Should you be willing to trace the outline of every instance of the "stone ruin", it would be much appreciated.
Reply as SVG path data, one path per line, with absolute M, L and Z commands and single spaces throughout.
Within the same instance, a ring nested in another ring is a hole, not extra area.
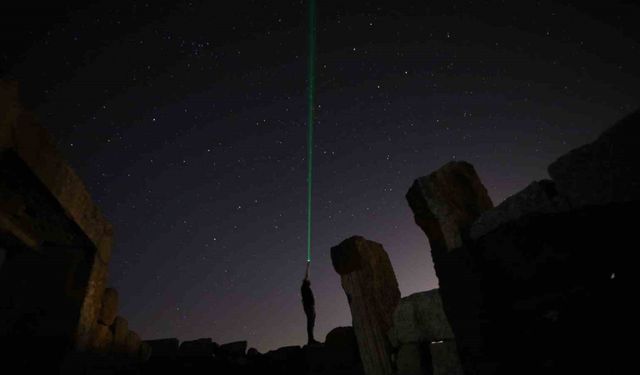
M 6 368 L 19 368 L 22 372 L 135 373 L 236 373 L 410 375 L 620 373 L 624 367 L 632 315 L 625 302 L 632 293 L 619 281 L 629 275 L 636 221 L 630 220 L 640 208 L 640 111 L 634 112 L 603 133 L 596 141 L 565 154 L 547 168 L 552 180 L 536 181 L 495 207 L 471 163 L 452 162 L 413 183 L 406 196 L 416 223 L 427 235 L 440 288 L 401 298 L 393 269 L 383 245 L 355 236 L 330 249 L 333 265 L 340 278 L 352 313 L 353 327 L 338 327 L 329 333 L 323 346 L 285 347 L 262 354 L 241 341 L 220 346 L 208 338 L 179 343 L 177 339 L 142 341 L 118 313 L 118 292 L 106 287 L 113 230 L 91 199 L 83 184 L 55 149 L 54 144 L 32 115 L 20 106 L 15 83 L 0 81 L 0 343 Z
M 640 206 L 640 111 L 636 111 L 607 130 L 594 142 L 573 150 L 550 165 L 548 171 L 552 179 L 534 182 L 496 207 L 492 205 L 472 166 L 463 162 L 452 162 L 429 175 L 416 180 L 406 196 L 417 223 L 428 236 L 444 309 L 454 332 L 465 374 L 516 374 L 620 373 L 624 367 L 626 330 L 631 324 L 624 302 L 630 294 L 619 280 L 632 262 L 631 248 L 635 242 L 636 221 L 632 220 Z
M 15 365 L 25 373 L 29 369 L 49 372 L 62 366 L 67 369 L 85 366 L 88 358 L 94 355 L 113 354 L 135 361 L 148 355 L 148 347 L 141 345 L 138 335 L 129 330 L 125 319 L 117 317 L 118 296 L 116 291 L 106 287 L 113 235 L 111 226 L 91 199 L 83 183 L 55 149 L 54 143 L 32 114 L 23 109 L 19 101 L 17 83 L 0 81 L 0 341 L 6 365 Z
M 331 249 L 331 257 L 334 268 L 339 275 L 351 310 L 353 325 L 364 370 L 367 375 L 417 375 L 421 374 L 450 375 L 462 374 L 453 334 L 443 310 L 439 294 L 437 289 L 401 298 L 395 274 L 387 254 L 382 245 L 359 236 L 352 236 Z
M 331 250 L 333 265 L 340 276 L 350 309 L 366 375 L 451 374 L 483 375 L 509 374 L 620 373 L 624 367 L 626 329 L 631 326 L 630 315 L 622 306 L 629 293 L 619 281 L 632 261 L 635 221 L 630 220 L 640 207 L 640 115 L 637 110 L 607 130 L 594 142 L 571 151 L 550 165 L 548 169 L 551 180 L 536 181 L 495 207 L 473 166 L 466 162 L 450 162 L 427 176 L 416 179 L 406 195 L 417 225 L 427 234 L 440 289 L 400 298 L 393 270 L 386 253 L 380 244 L 358 237 L 349 238 Z

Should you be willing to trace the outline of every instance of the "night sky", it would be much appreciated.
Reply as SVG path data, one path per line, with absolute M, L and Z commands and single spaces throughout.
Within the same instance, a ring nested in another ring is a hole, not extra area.
M 108 283 L 120 291 L 121 313 L 144 339 L 176 337 L 182 340 L 210 337 L 220 343 L 243 339 L 262 351 L 306 342 L 305 319 L 299 296 L 306 258 L 307 2 L 272 1 L 184 2 L 103 1 L 95 5 L 74 1 L 56 8 L 38 8 L 32 0 L 1 5 L 0 76 L 19 80 L 24 101 L 56 139 L 59 148 L 83 180 L 116 231 Z M 321 341 L 332 327 L 352 324 L 347 302 L 329 257 L 329 248 L 355 233 L 383 244 L 389 254 L 403 295 L 438 287 L 426 237 L 415 224 L 404 196 L 415 178 L 427 174 L 452 159 L 472 162 L 496 204 L 536 179 L 548 178 L 545 167 L 560 155 L 590 140 L 640 104 L 640 35 L 633 27 L 640 17 L 639 7 L 630 1 L 606 1 L 599 8 L 576 1 L 515 1 L 511 2 L 419 1 L 370 2 L 318 0 L 317 75 L 315 140 L 312 286 L 316 299 L 316 335 Z

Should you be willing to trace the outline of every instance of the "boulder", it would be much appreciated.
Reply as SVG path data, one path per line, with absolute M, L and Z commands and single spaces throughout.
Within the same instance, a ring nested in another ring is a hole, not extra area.
M 476 239 L 489 232 L 497 228 L 502 224 L 515 220 L 525 215 L 557 212 L 564 211 L 569 209 L 569 204 L 565 197 L 558 194 L 554 182 L 547 180 L 533 182 L 523 190 L 511 196 L 494 208 L 484 212 L 471 226 L 470 235 L 472 239 Z
M 576 208 L 588 205 L 599 205 L 615 202 L 627 202 L 640 199 L 640 149 L 639 145 L 640 133 L 640 109 L 624 118 L 600 135 L 594 142 L 575 149 L 562 156 L 548 167 L 549 174 L 555 183 L 560 194 L 567 198 L 572 207 Z
M 118 304 L 119 298 L 117 290 L 110 288 L 106 288 L 103 294 L 102 299 L 102 303 L 100 311 L 98 315 L 98 322 L 104 325 L 108 326 L 112 325 L 117 315 L 118 311 Z
M 185 341 L 181 343 L 179 348 L 178 355 L 182 357 L 212 357 L 218 345 L 213 342 L 211 338 L 202 338 L 195 340 L 189 341 Z
M 124 318 L 118 316 L 114 321 L 113 325 L 111 327 L 113 333 L 114 349 L 115 352 L 122 353 L 127 352 L 127 340 L 129 333 L 128 325 L 128 321 Z
M 439 169 L 427 176 L 416 179 L 406 195 L 407 200 L 413 212 L 416 224 L 421 227 L 429 239 L 433 251 L 450 251 L 463 245 L 463 240 L 472 223 L 484 212 L 494 206 L 472 164 L 462 162 L 449 162 Z
M 392 345 L 396 347 L 406 343 L 428 343 L 445 339 L 453 339 L 454 336 L 442 306 L 442 301 L 438 289 L 434 289 L 429 291 L 415 293 L 409 296 L 402 298 L 393 316 L 393 326 L 389 333 Z
M 392 324 L 392 315 L 400 300 L 400 294 L 395 274 L 387 254 L 381 244 L 371 241 L 359 236 L 354 236 L 345 240 L 331 249 L 331 257 L 334 268 L 341 278 L 341 283 L 347 297 L 351 312 L 354 329 L 364 370 L 367 375 L 387 375 L 393 372 L 391 361 L 391 348 L 388 340 L 387 333 Z
M 220 345 L 216 353 L 218 355 L 222 357 L 235 358 L 245 356 L 246 351 L 247 347 L 247 341 L 238 341 L 229 343 Z
M 174 358 L 178 355 L 179 347 L 179 340 L 176 338 L 168 338 L 164 339 L 160 339 L 143 341 L 151 347 L 151 354 L 152 358 Z

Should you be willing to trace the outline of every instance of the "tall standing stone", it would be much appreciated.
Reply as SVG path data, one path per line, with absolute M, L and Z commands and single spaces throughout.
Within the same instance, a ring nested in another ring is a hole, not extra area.
M 427 176 L 416 179 L 406 195 L 407 200 L 414 214 L 415 222 L 425 233 L 429 240 L 435 270 L 438 277 L 444 310 L 450 322 L 457 341 L 461 361 L 467 374 L 488 373 L 494 364 L 484 362 L 486 346 L 482 339 L 482 313 L 483 299 L 480 286 L 481 280 L 477 272 L 474 258 L 465 245 L 469 240 L 471 226 L 482 213 L 492 208 L 493 204 L 475 170 L 471 164 L 462 161 L 448 163 Z
M 400 300 L 400 293 L 394 271 L 387 254 L 381 244 L 371 241 L 359 236 L 354 236 L 345 240 L 331 249 L 331 257 L 334 268 L 341 277 L 342 286 L 347 296 L 352 316 L 353 326 L 356 336 L 364 370 L 367 375 L 388 375 L 393 373 L 391 361 L 391 349 L 387 333 L 392 325 L 393 314 Z

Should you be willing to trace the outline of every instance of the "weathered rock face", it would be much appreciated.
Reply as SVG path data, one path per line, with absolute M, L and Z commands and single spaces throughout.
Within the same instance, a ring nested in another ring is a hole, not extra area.
M 98 318 L 98 322 L 104 325 L 109 326 L 113 324 L 117 315 L 118 311 L 118 304 L 119 298 L 118 294 L 116 290 L 112 288 L 106 288 L 103 294 L 102 301 L 102 306 Z
M 484 212 L 494 206 L 472 165 L 466 162 L 450 162 L 428 176 L 416 179 L 406 196 L 413 213 L 416 222 L 428 236 L 432 249 L 440 251 L 457 249 L 463 245 L 463 238 L 473 222 Z
M 640 149 L 637 144 L 640 137 L 640 109 L 624 118 L 606 131 L 594 142 L 575 149 L 558 159 L 548 167 L 548 171 L 556 185 L 559 192 L 568 199 L 572 207 L 581 207 L 587 205 L 600 205 L 615 202 L 626 202 L 640 200 L 640 162 Z
M 391 361 L 391 350 L 387 333 L 392 324 L 392 315 L 401 298 L 394 272 L 388 256 L 381 245 L 358 236 L 354 236 L 344 241 L 331 249 L 331 256 L 334 269 L 340 274 L 342 286 L 347 296 L 351 311 L 354 329 L 364 370 L 367 375 L 384 375 L 393 373 Z

